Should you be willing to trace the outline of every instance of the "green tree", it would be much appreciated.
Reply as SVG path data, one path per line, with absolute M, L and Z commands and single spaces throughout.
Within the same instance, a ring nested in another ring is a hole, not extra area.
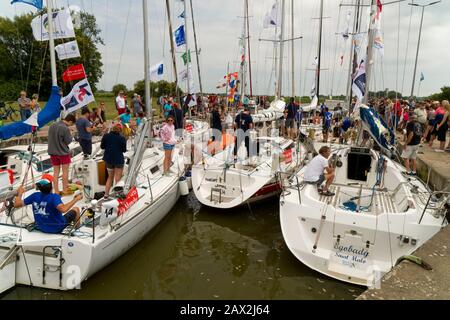
M 113 86 L 112 90 L 114 94 L 114 96 L 117 96 L 120 91 L 124 91 L 126 94 L 128 91 L 128 90 L 126 86 L 127 85 L 121 84 L 117 84 Z
M 430 96 L 429 99 L 434 100 L 440 100 L 438 101 L 446 100 L 450 100 L 450 87 L 446 86 L 445 86 L 441 88 L 441 92 L 440 93 L 436 93 Z
M 31 21 L 35 16 L 31 13 L 13 17 L 13 19 L 0 16 L 0 99 L 11 100 L 17 99 L 20 90 L 27 90 L 29 94 L 37 93 L 45 99 L 49 96 L 52 85 L 49 54 L 48 41 L 35 41 L 31 27 Z M 80 49 L 81 57 L 62 61 L 57 60 L 58 83 L 65 93 L 69 92 L 74 83 L 64 83 L 61 78 L 64 71 L 68 66 L 83 63 L 89 82 L 93 90 L 96 91 L 96 86 L 103 74 L 102 69 L 101 55 L 96 46 L 104 43 L 100 36 L 100 30 L 93 15 L 81 12 L 81 29 L 76 30 L 76 39 Z M 56 39 L 55 45 L 61 44 L 74 39 Z M 9 89 L 3 91 L 5 87 Z
M 169 96 L 175 96 L 176 94 L 176 84 L 162 80 L 162 81 L 155 82 L 151 82 L 150 84 L 150 88 L 152 97 Z M 135 83 L 134 88 L 134 92 L 140 95 L 145 98 L 145 85 L 144 80 L 140 80 Z M 184 93 L 179 88 L 180 94 Z

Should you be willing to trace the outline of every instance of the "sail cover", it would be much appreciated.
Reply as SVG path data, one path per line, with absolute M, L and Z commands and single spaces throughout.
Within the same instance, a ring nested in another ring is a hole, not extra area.
M 59 87 L 53 85 L 50 98 L 43 110 L 39 112 L 38 116 L 38 120 L 39 128 L 41 128 L 50 122 L 56 119 L 60 116 L 61 108 L 59 91 Z M 4 140 L 24 135 L 32 132 L 32 126 L 23 122 L 17 122 L 0 127 L 0 140 Z
M 359 115 L 363 126 L 366 131 L 368 131 L 378 145 L 386 151 L 390 153 L 392 148 L 395 144 L 395 136 L 393 130 L 389 129 L 386 123 L 375 110 L 365 105 L 360 105 L 359 111 Z

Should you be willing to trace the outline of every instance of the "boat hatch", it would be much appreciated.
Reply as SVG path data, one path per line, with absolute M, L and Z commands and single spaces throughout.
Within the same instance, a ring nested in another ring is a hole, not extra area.
M 353 180 L 367 182 L 369 173 L 371 169 L 372 159 L 370 152 L 370 149 L 362 148 L 351 148 L 351 149 L 348 155 L 348 159 L 347 178 Z

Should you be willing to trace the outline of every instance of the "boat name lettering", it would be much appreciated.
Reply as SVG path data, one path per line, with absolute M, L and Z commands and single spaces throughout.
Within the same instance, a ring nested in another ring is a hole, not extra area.
M 205 180 L 209 182 L 217 182 L 217 179 L 215 178 L 206 178 Z
M 339 253 L 349 253 L 354 255 L 358 255 L 363 257 L 366 258 L 369 256 L 369 251 L 368 251 L 363 248 L 360 249 L 356 248 L 351 245 L 347 246 L 339 245 L 337 242 L 334 246 L 334 249 L 338 250 Z M 353 259 L 357 262 L 362 262 L 360 258 L 354 256 L 355 259 Z M 355 260 L 356 259 L 358 259 L 359 260 Z

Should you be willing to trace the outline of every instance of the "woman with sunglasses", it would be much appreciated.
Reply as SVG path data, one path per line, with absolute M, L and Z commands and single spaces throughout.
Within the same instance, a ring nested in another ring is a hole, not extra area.
M 167 119 L 160 132 L 160 136 L 163 142 L 163 147 L 165 152 L 164 167 L 164 176 L 171 176 L 171 172 L 170 169 L 172 157 L 172 152 L 175 147 L 176 142 L 175 135 L 174 117 L 170 114 Z

